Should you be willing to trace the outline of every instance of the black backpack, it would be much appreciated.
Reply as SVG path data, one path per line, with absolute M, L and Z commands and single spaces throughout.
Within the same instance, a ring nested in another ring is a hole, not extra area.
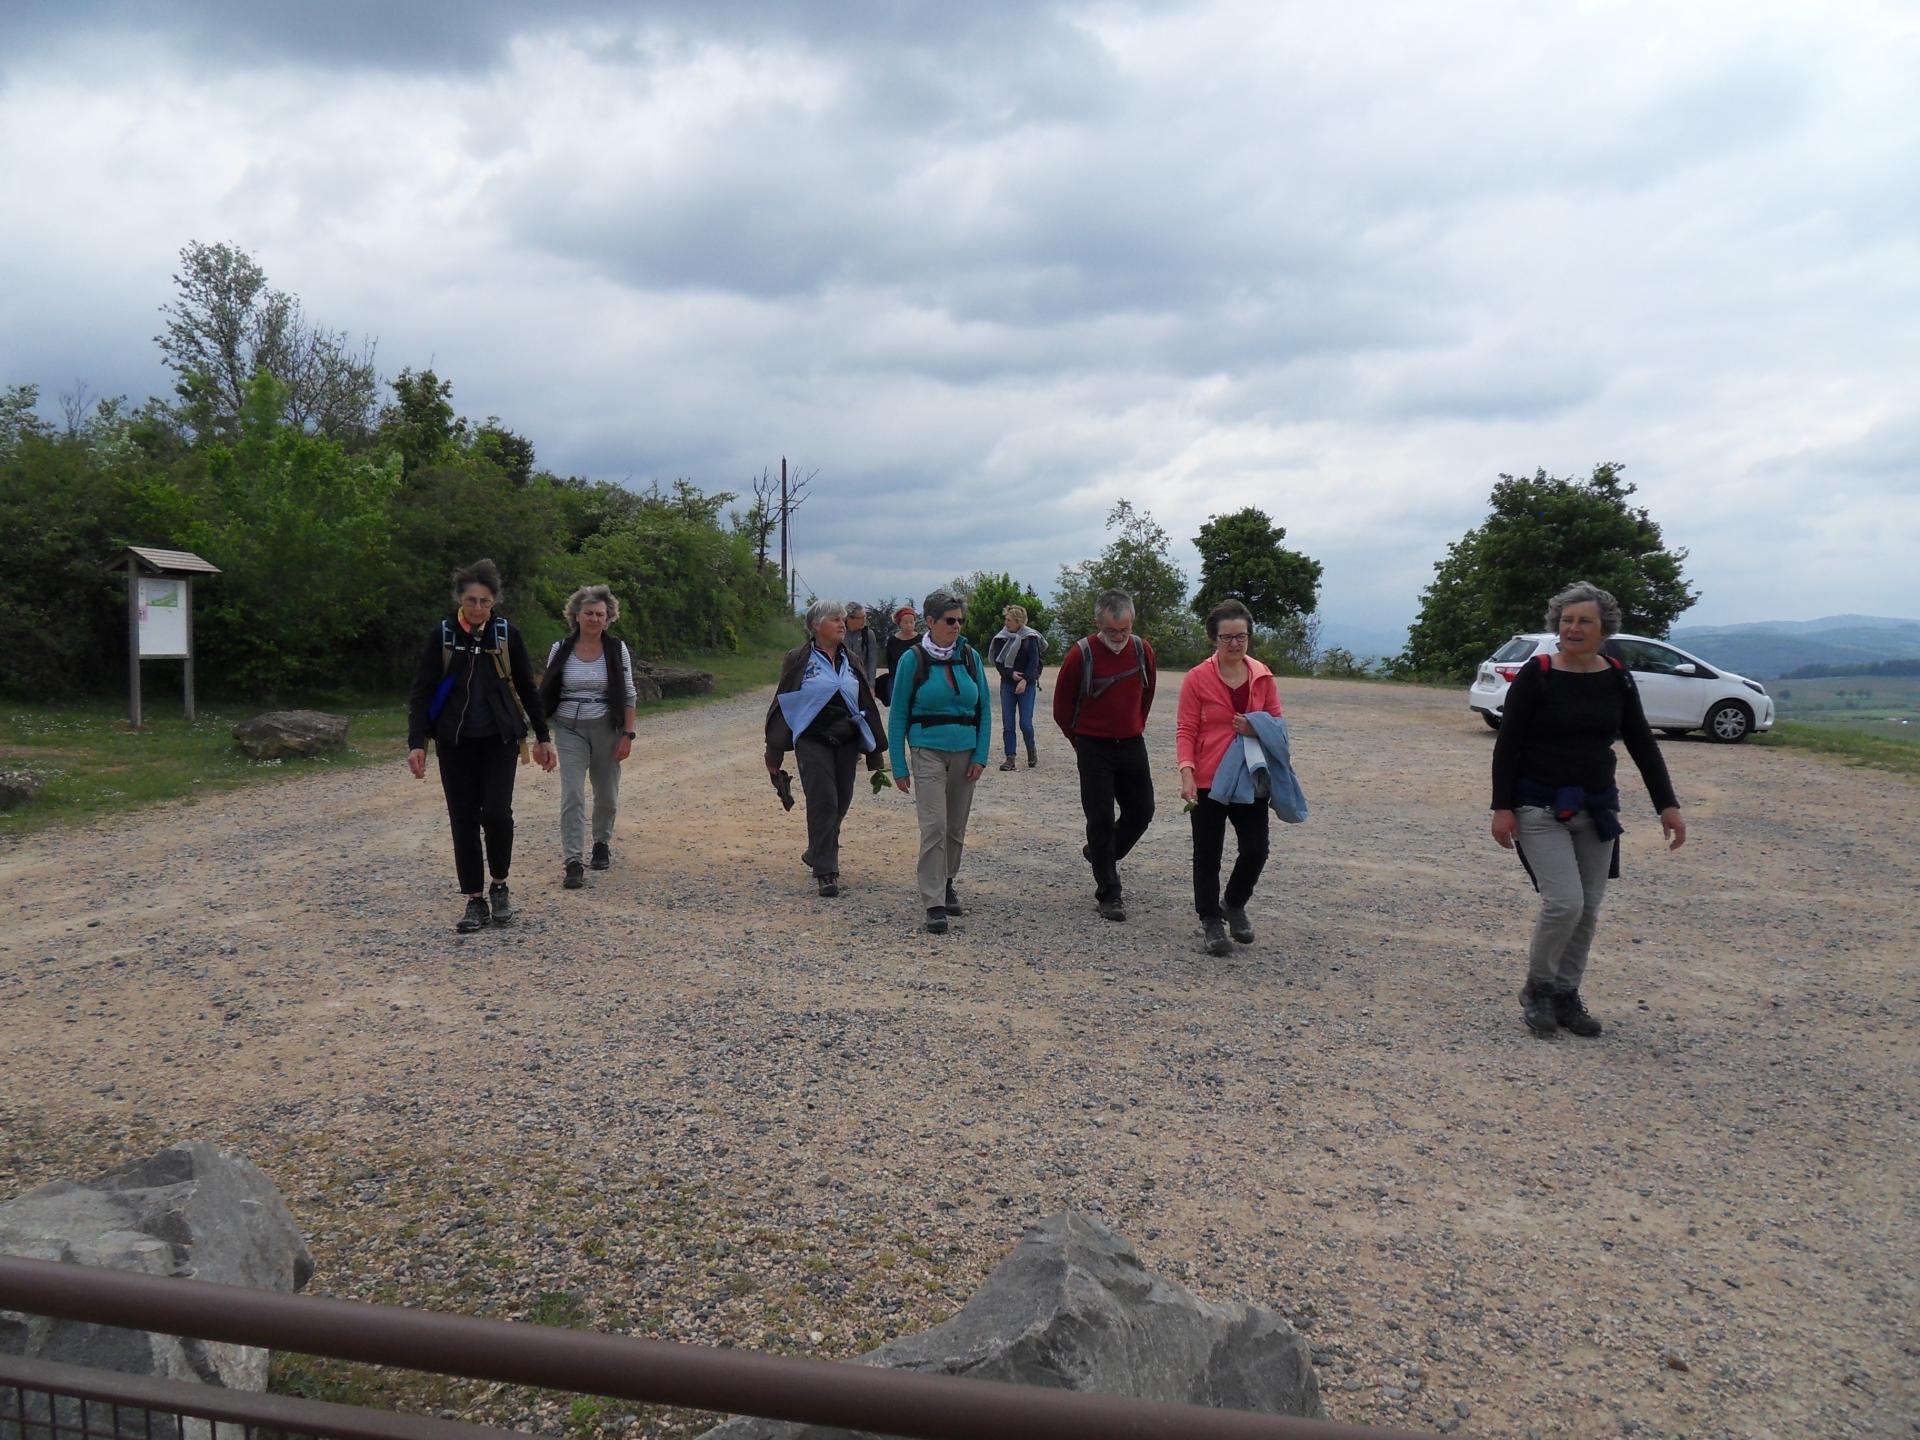
M 952 656 L 944 659 L 934 656 L 922 645 L 915 645 L 914 650 L 918 662 L 926 667 L 926 673 L 913 687 L 908 699 L 907 725 L 910 729 L 918 720 L 917 702 L 919 691 L 933 677 L 934 667 L 945 667 L 949 686 L 957 693 L 958 687 L 952 669 L 960 664 L 975 681 L 977 696 L 974 726 L 977 731 L 984 717 L 986 690 L 984 682 L 984 669 L 977 654 L 962 635 L 956 642 Z

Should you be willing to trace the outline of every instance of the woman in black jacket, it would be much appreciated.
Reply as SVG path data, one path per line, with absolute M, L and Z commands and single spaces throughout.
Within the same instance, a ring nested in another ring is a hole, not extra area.
M 1517 850 L 1542 899 L 1529 950 L 1529 969 L 1521 997 L 1525 1022 L 1537 1037 L 1550 1038 L 1561 1027 L 1578 1036 L 1598 1036 L 1603 1025 L 1586 1010 L 1579 991 L 1608 878 L 1617 875 L 1620 797 L 1615 781 L 1614 739 L 1623 738 L 1654 803 L 1670 850 L 1684 843 L 1687 828 L 1629 671 L 1602 649 L 1607 637 L 1620 629 L 1621 609 L 1612 594 L 1582 581 L 1552 597 L 1545 622 L 1558 639 L 1558 651 L 1528 663 L 1513 680 L 1507 695 L 1493 758 L 1491 835 L 1501 847 Z
M 536 738 L 530 757 L 549 772 L 557 762 L 521 632 L 493 612 L 501 590 L 498 569 L 484 558 L 455 572 L 452 589 L 459 609 L 429 632 L 410 690 L 407 768 L 417 779 L 425 777 L 427 738 L 434 739 L 454 843 L 456 870 L 468 906 L 455 928 L 465 934 L 514 917 L 507 883 L 513 839 L 512 801 L 516 758 L 530 731 Z M 492 886 L 482 888 L 490 871 Z

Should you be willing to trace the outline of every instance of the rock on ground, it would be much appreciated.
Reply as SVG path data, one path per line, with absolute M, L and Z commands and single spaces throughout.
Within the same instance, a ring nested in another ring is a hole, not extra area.
M 285 1292 L 301 1290 L 312 1276 L 313 1260 L 277 1190 L 250 1160 L 189 1140 L 86 1181 L 55 1181 L 0 1205 L 0 1253 Z M 0 1313 L 0 1351 L 44 1360 L 256 1391 L 266 1388 L 269 1354 L 266 1350 L 36 1316 Z M 0 1388 L 0 1413 L 12 1413 L 13 1393 Z
M 232 732 L 241 749 L 256 760 L 315 755 L 345 748 L 349 724 L 347 718 L 310 710 L 265 712 L 236 725 Z
M 43 783 L 40 777 L 29 771 L 0 771 L 0 811 L 30 802 L 39 793 Z
M 1035 1386 L 1307 1418 L 1324 1418 L 1309 1346 L 1279 1314 L 1244 1304 L 1216 1305 L 1145 1269 L 1129 1243 L 1086 1215 L 1068 1212 L 1048 1218 L 1028 1234 L 953 1319 L 860 1356 L 859 1364 Z M 869 1440 L 868 1433 L 740 1417 L 707 1433 L 711 1440 L 834 1440 L 847 1435 Z

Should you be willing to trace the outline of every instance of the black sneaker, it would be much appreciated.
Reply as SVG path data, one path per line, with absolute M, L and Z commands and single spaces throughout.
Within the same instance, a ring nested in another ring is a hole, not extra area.
M 1585 1008 L 1576 987 L 1563 988 L 1556 986 L 1551 993 L 1552 1008 L 1555 1018 L 1560 1026 L 1576 1036 L 1590 1038 L 1603 1034 L 1603 1024 Z
M 925 927 L 927 932 L 935 934 L 945 934 L 949 929 L 947 914 L 944 907 L 929 907 L 926 912 Z
M 595 842 L 592 849 L 590 864 L 590 868 L 597 871 L 609 870 L 611 857 L 609 844 L 601 842 Z
M 1227 927 L 1234 941 L 1241 944 L 1252 944 L 1256 936 L 1244 906 L 1229 906 L 1224 907 L 1224 915 Z
M 957 916 L 963 913 L 953 882 L 949 881 L 946 886 L 944 909 L 945 913 L 950 916 Z
M 1128 916 L 1122 899 L 1116 896 L 1110 898 L 1097 900 L 1098 913 L 1107 920 L 1124 923 Z
M 1230 954 L 1233 947 L 1223 921 L 1217 918 L 1205 920 L 1205 951 L 1211 956 L 1222 957 Z
M 488 901 L 493 924 L 508 924 L 515 918 L 516 912 L 511 902 L 507 884 L 502 881 L 495 881 L 489 888 Z
M 1539 1038 L 1553 1038 L 1559 1027 L 1552 996 L 1547 986 L 1529 981 L 1520 993 L 1523 1010 L 1523 1017 L 1530 1031 Z
M 837 898 L 841 892 L 838 884 L 837 873 L 817 877 L 817 889 L 820 896 L 826 898 Z
M 486 900 L 477 896 L 468 898 L 465 914 L 456 924 L 456 930 L 461 933 L 471 933 L 487 927 L 492 922 L 492 913 Z
M 1000 771 L 1007 772 L 1016 771 L 1017 765 L 1014 756 L 1008 755 L 999 767 Z
M 581 861 L 574 859 L 565 862 L 565 877 L 563 883 L 563 887 L 570 890 L 576 890 L 582 888 L 584 884 L 584 867 Z

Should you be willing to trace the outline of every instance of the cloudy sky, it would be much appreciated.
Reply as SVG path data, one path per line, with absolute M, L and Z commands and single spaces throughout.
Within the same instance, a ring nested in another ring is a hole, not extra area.
M 499 414 L 560 473 L 735 489 L 783 456 L 819 477 L 796 526 L 799 573 L 819 593 L 905 593 L 974 568 L 1005 569 L 1048 590 L 1060 565 L 1096 553 L 1111 501 L 1130 496 L 1165 524 L 1192 579 L 1191 535 L 1206 515 L 1256 503 L 1327 567 L 1322 605 L 1332 637 L 1394 644 L 1446 544 L 1480 519 L 1499 471 L 1577 474 L 1619 460 L 1705 594 L 1683 625 L 1864 612 L 1920 616 L 1920 11 L 1903 0 L 1302 4 L 686 3 L 514 5 L 475 0 L 101 4 L 8 0 L 0 25 L 0 381 L 144 396 L 168 387 L 152 339 L 179 248 L 191 239 L 241 245 L 321 323 L 376 337 L 382 370 L 435 366 L 467 415 Z

